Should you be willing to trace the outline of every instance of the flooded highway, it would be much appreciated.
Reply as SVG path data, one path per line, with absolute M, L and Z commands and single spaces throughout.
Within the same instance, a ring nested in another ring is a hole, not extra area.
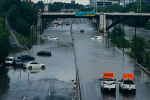
M 88 21 L 82 21 L 81 20 L 82 24 L 77 24 L 81 21 L 75 21 L 74 25 L 73 26 L 73 33 L 75 45 L 75 49 L 77 58 L 77 65 L 79 72 L 79 76 L 80 80 L 81 88 L 82 99 L 85 100 L 149 100 L 150 96 L 149 94 L 150 90 L 150 79 L 149 75 L 144 72 L 140 67 L 135 65 L 131 60 L 116 47 L 109 41 L 105 38 L 102 38 L 102 40 L 91 40 L 90 38 L 96 35 L 99 35 L 90 25 Z M 117 85 L 116 94 L 114 95 L 107 93 L 101 93 L 100 83 L 98 79 L 102 76 L 103 72 L 113 72 L 115 73 L 115 77 L 117 80 Z M 124 73 L 134 73 L 137 91 L 135 95 L 130 94 L 130 93 L 125 94 L 119 93 L 119 89 L 118 82 L 120 78 L 121 80 L 123 72 Z M 79 29 L 84 29 L 85 33 L 81 34 L 83 33 L 75 32 Z
M 81 94 L 82 100 L 149 100 L 150 96 L 150 79 L 149 75 L 144 72 L 139 66 L 135 65 L 133 61 L 128 58 L 123 52 L 116 47 L 107 39 L 103 37 L 101 40 L 91 40 L 91 37 L 98 35 L 100 35 L 87 19 L 75 19 L 74 23 L 72 26 L 72 32 L 74 40 L 74 46 L 76 54 L 77 60 L 77 66 L 79 73 L 79 77 L 81 90 Z M 14 56 L 16 59 L 19 55 L 28 54 L 35 57 L 35 61 L 45 64 L 46 67 L 45 70 L 37 69 L 35 70 L 15 69 L 12 67 L 2 68 L 0 71 L 0 76 L 1 80 L 0 87 L 3 89 L 0 92 L 0 100 L 21 100 L 25 97 L 25 100 L 72 100 L 75 96 L 75 66 L 74 59 L 73 46 L 70 33 L 70 26 L 63 25 L 62 27 L 56 27 L 52 26 L 45 30 L 41 37 L 45 35 L 50 36 L 57 37 L 59 40 L 53 40 L 41 39 L 34 45 L 30 51 L 25 50 L 21 50 L 16 52 L 11 52 L 9 56 Z M 119 93 L 119 89 L 118 82 L 122 77 L 122 73 L 134 73 L 137 91 L 136 94 L 124 93 Z M 106 93 L 102 93 L 101 91 L 99 78 L 102 77 L 103 72 L 114 72 L 117 84 L 116 94 Z M 43 50 L 46 51 L 50 51 L 53 55 L 50 57 L 45 57 L 37 56 L 36 53 Z M 65 19 L 71 23 L 72 19 Z M 82 34 L 80 30 L 85 30 Z
M 45 64 L 45 70 L 37 69 L 27 70 L 19 69 L 15 69 L 11 67 L 8 67 L 6 71 L 8 71 L 8 74 L 5 74 L 6 79 L 3 80 L 6 81 L 7 85 L 3 91 L 2 95 L 0 96 L 0 100 L 22 100 L 24 99 L 22 98 L 27 98 L 23 100 L 72 100 L 75 96 L 75 80 L 75 73 L 74 60 L 74 56 L 72 48 L 72 43 L 70 33 L 70 27 L 65 26 L 63 27 L 51 27 L 45 30 L 41 37 L 45 35 L 48 36 L 54 36 L 58 38 L 58 40 L 54 40 L 40 39 L 35 46 L 34 44 L 32 48 L 30 51 L 24 50 L 22 50 L 17 52 L 13 52 L 8 56 L 12 56 L 16 58 L 20 55 L 28 54 L 34 57 L 35 57 L 35 61 Z M 47 57 L 37 56 L 36 53 L 40 51 L 49 51 L 53 54 L 52 55 L 51 57 Z M 0 83 L 1 87 L 5 85 Z M 4 77 L 2 72 L 0 77 L 2 76 Z

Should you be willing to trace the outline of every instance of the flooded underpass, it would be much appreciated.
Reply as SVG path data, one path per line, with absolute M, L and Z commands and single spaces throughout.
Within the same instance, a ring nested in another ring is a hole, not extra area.
M 79 77 L 81 90 L 81 94 L 82 100 L 149 100 L 150 96 L 150 78 L 148 74 L 147 74 L 138 66 L 124 54 L 107 39 L 102 36 L 102 40 L 91 40 L 91 37 L 98 35 L 100 35 L 92 25 L 88 19 L 75 19 L 72 28 L 72 32 L 74 40 L 74 45 L 77 61 L 77 66 L 79 73 Z M 12 67 L 8 67 L 0 71 L 1 82 L 0 87 L 3 87 L 3 90 L 1 91 L 0 100 L 23 100 L 21 99 L 28 100 L 72 100 L 75 96 L 75 67 L 74 58 L 73 45 L 70 33 L 70 26 L 64 25 L 61 27 L 56 27 L 52 26 L 45 30 L 41 37 L 46 36 L 51 36 L 59 38 L 56 40 L 40 39 L 35 46 L 34 44 L 30 51 L 22 50 L 17 52 L 13 52 L 8 56 L 14 56 L 16 59 L 19 55 L 28 54 L 35 57 L 35 61 L 45 64 L 46 68 L 44 70 L 38 69 L 29 70 L 25 69 L 15 69 Z M 119 92 L 118 82 L 121 78 L 123 73 L 134 73 L 137 91 L 136 94 L 124 93 Z M 106 93 L 102 93 L 99 78 L 102 77 L 103 72 L 114 72 L 117 84 L 116 94 Z M 37 56 L 36 53 L 40 51 L 50 51 L 53 55 L 50 57 L 45 57 Z M 71 23 L 73 19 L 64 19 Z M 84 32 L 80 32 L 80 30 L 84 30 Z

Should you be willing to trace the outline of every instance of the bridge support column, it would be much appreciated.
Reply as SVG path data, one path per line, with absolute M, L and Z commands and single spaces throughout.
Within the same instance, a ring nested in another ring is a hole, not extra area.
M 102 14 L 104 15 L 100 15 L 100 21 L 99 19 L 100 23 L 99 21 L 99 27 L 100 31 L 103 31 L 101 32 L 106 33 L 106 15 Z

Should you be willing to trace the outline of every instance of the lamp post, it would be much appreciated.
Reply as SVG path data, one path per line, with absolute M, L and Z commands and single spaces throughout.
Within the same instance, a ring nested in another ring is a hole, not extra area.
M 141 12 L 141 8 L 142 4 L 141 6 L 142 1 L 140 0 L 140 14 Z

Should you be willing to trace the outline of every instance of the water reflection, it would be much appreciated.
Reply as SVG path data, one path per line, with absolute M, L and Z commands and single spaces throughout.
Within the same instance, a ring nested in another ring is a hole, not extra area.
M 7 69 L 4 67 L 0 67 L 0 95 L 4 94 L 5 93 L 6 93 L 9 88 L 10 79 L 7 73 L 8 73 L 8 69 Z
M 100 95 L 102 95 L 103 100 L 116 100 L 116 93 L 110 92 L 104 92 Z
M 122 96 L 122 100 L 136 100 L 136 95 L 132 93 L 128 92 L 127 93 L 123 92 L 125 93 L 120 93 Z

